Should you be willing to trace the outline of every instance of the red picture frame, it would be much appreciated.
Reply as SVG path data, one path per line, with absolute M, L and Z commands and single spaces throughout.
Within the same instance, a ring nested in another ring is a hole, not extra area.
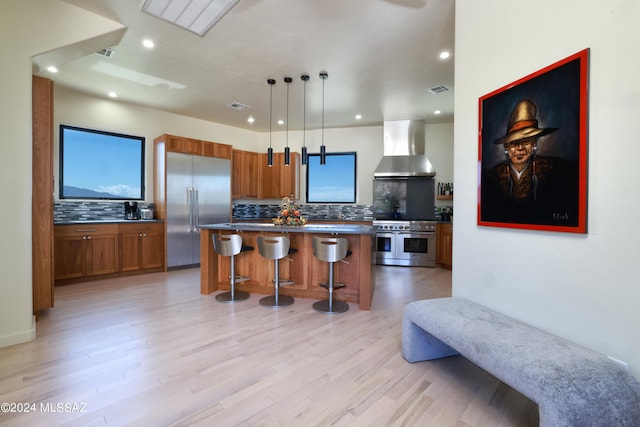
M 588 69 L 589 49 L 585 49 L 479 98 L 478 199 L 478 225 L 485 226 L 578 233 L 587 233 L 587 147 Z

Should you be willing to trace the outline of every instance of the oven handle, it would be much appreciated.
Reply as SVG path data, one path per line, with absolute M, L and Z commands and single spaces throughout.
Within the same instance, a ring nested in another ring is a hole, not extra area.
M 434 235 L 437 233 L 430 231 L 400 231 L 396 233 L 400 235 L 408 235 L 427 236 Z

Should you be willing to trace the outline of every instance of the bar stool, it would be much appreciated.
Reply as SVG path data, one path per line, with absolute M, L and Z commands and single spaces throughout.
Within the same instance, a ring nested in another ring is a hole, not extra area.
M 284 236 L 271 237 L 257 236 L 258 249 L 261 255 L 265 258 L 274 260 L 274 269 L 275 273 L 274 286 L 274 295 L 261 298 L 259 301 L 262 306 L 271 307 L 278 307 L 291 305 L 294 301 L 293 297 L 285 295 L 279 296 L 279 288 L 287 284 L 291 284 L 294 282 L 281 283 L 279 275 L 279 260 L 286 257 L 289 253 L 290 245 L 290 240 Z
M 327 313 L 341 313 L 346 311 L 350 308 L 347 303 L 340 301 L 333 301 L 333 291 L 346 286 L 344 284 L 334 283 L 334 263 L 343 260 L 349 255 L 348 246 L 348 240 L 343 238 L 313 237 L 312 244 L 314 255 L 320 260 L 329 263 L 329 282 L 319 284 L 328 289 L 328 300 L 318 301 L 313 304 L 313 308 L 317 311 Z
M 221 293 L 215 296 L 216 300 L 223 302 L 231 302 L 240 301 L 248 299 L 250 295 L 248 292 L 235 290 L 235 284 L 250 280 L 249 277 L 235 275 L 235 255 L 247 251 L 254 250 L 254 247 L 242 245 L 242 237 L 238 234 L 221 235 L 215 234 L 212 237 L 214 249 L 220 256 L 230 256 L 230 291 Z

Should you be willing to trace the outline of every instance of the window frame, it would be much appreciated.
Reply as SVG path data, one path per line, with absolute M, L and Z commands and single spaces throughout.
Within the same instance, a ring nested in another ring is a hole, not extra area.
M 357 151 L 351 151 L 347 152 L 336 152 L 326 153 L 326 165 L 319 165 L 320 153 L 309 153 L 308 155 L 306 171 L 306 203 L 317 203 L 334 204 L 339 203 L 344 204 L 351 203 L 349 204 L 357 203 Z M 310 199 L 310 194 L 315 198 L 312 186 L 317 183 L 311 181 L 310 177 L 313 168 L 318 167 L 331 169 L 330 164 L 330 158 L 340 156 L 351 156 L 353 159 L 353 197 L 349 200 L 314 200 Z
M 59 126 L 59 179 L 58 198 L 61 200 L 92 200 L 115 201 L 145 201 L 145 189 L 146 185 L 145 178 L 145 164 L 146 150 L 145 152 L 146 138 L 143 136 L 139 136 L 110 131 L 101 130 L 71 125 L 61 123 Z M 134 197 L 126 196 L 120 197 L 116 196 L 110 197 L 73 196 L 64 194 L 64 187 L 65 183 L 64 179 L 65 161 L 64 151 L 65 141 L 65 130 L 81 132 L 90 134 L 103 135 L 130 140 L 139 143 L 140 155 L 140 197 Z

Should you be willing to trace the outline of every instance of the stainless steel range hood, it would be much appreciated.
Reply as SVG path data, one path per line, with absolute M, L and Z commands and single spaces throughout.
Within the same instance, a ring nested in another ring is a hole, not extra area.
M 412 120 L 400 120 L 396 121 L 385 121 L 383 129 L 384 137 L 384 156 L 374 172 L 374 178 L 391 177 L 435 177 L 436 171 L 424 153 L 425 147 L 425 135 L 424 131 L 425 125 L 424 121 Z

